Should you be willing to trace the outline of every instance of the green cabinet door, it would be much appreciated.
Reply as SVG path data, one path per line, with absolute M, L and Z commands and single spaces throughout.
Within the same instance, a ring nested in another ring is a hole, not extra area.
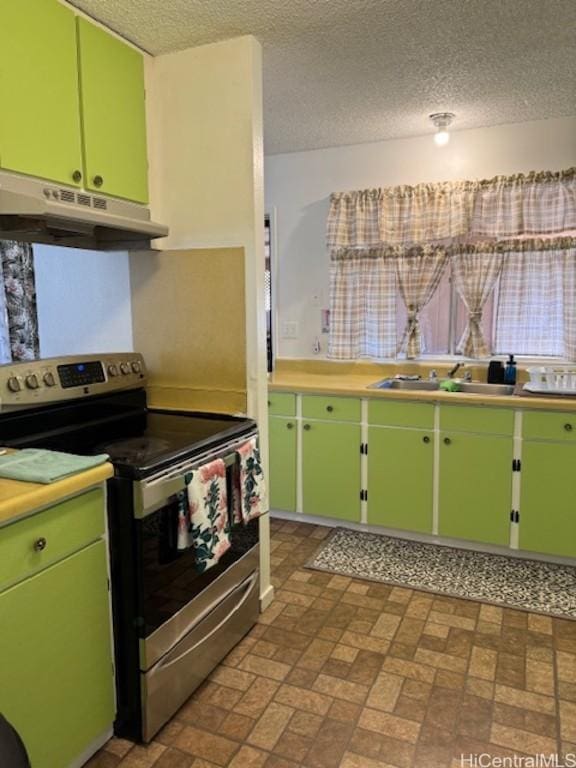
M 0 101 L 2 112 L 0 123 L 0 166 L 5 169 L 79 187 L 80 179 L 73 174 L 82 170 L 82 161 L 75 15 L 57 0 L 1 0 L 0 5 L 0 28 L 2 39 L 0 47 Z
M 34 768 L 63 768 L 72 764 L 94 740 L 111 727 L 114 717 L 113 678 L 105 542 L 99 541 L 0 594 L 0 710 L 21 735 Z
M 368 523 L 405 530 L 432 533 L 432 518 L 434 441 L 433 432 L 405 429 L 370 427 L 368 441 Z
M 449 432 L 440 432 L 439 499 L 439 535 L 505 546 L 509 544 L 512 481 L 513 440 L 505 437 Z
M 271 416 L 269 420 L 269 482 L 270 508 L 295 512 L 296 508 L 296 473 L 297 451 L 297 436 L 296 423 L 294 419 Z
M 519 542 L 521 549 L 561 556 L 576 557 L 576 445 L 528 441 L 523 443 L 522 451 Z
M 81 105 L 84 143 L 86 189 L 143 203 L 148 202 L 144 76 L 143 57 L 139 52 L 84 19 L 78 18 L 78 31 Z
M 347 423 L 334 423 L 314 421 L 306 421 L 303 425 L 302 449 L 303 503 L 304 514 L 324 516 L 360 522 L 360 450 L 361 434 L 359 425 Z

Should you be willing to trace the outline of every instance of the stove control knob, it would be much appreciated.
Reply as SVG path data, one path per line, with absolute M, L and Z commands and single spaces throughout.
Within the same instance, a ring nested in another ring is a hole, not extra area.
M 110 364 L 108 367 L 108 373 L 110 377 L 114 377 L 118 376 L 119 373 L 118 368 L 116 364 Z
M 55 386 L 56 383 L 54 375 L 52 372 L 48 371 L 49 372 L 45 372 L 43 376 L 43 380 L 46 386 L 50 387 Z
M 120 364 L 120 370 L 123 376 L 124 375 L 128 375 L 130 372 L 130 368 L 128 364 L 129 363 L 124 362 Z
M 15 393 L 21 391 L 21 383 L 18 377 L 12 375 L 7 381 L 7 386 L 10 391 Z
M 25 381 L 26 387 L 30 389 L 38 389 L 40 385 L 36 374 L 31 374 L 25 377 Z
M 131 363 L 131 368 L 133 373 L 137 374 L 141 372 L 141 365 L 139 362 L 135 361 Z

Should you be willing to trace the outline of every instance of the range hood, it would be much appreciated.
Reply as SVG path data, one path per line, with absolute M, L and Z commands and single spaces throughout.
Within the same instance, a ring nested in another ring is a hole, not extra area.
M 0 171 L 0 239 L 48 244 L 95 250 L 148 250 L 152 240 L 168 235 L 168 228 L 150 220 L 150 213 L 145 206 L 37 179 Z

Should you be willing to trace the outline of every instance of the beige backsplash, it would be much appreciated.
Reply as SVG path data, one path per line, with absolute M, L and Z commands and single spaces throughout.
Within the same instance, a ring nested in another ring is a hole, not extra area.
M 312 359 L 284 359 L 276 359 L 275 369 L 276 373 L 305 373 L 331 375 L 369 375 L 378 378 L 392 377 L 397 374 L 420 375 L 423 379 L 427 379 L 431 371 L 435 370 L 440 378 L 445 378 L 450 370 L 455 366 L 456 362 L 445 362 L 402 360 L 394 362 L 379 363 L 364 361 L 339 361 Z M 463 376 L 465 372 L 470 371 L 474 381 L 486 382 L 488 362 L 470 362 L 462 361 L 462 365 L 455 375 L 457 378 Z M 521 384 L 529 379 L 528 375 L 525 369 L 518 367 L 517 379 Z

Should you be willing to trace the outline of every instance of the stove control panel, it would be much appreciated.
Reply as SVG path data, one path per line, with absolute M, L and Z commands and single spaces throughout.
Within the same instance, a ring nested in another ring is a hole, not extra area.
M 0 365 L 0 410 L 12 410 L 74 399 L 112 392 L 116 390 L 142 388 L 146 383 L 146 367 L 142 356 L 138 353 L 109 353 L 102 355 L 71 356 Z

